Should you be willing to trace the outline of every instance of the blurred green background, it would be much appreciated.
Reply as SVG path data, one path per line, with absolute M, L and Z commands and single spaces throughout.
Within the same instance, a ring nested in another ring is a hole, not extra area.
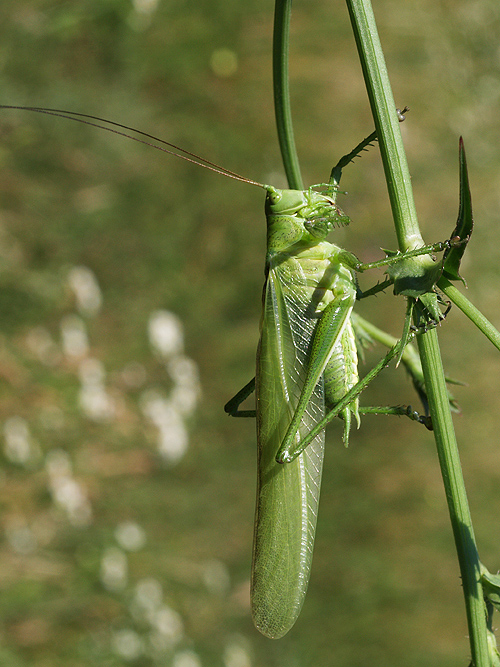
M 290 635 L 276 642 L 261 637 L 251 625 L 248 596 L 255 483 L 255 423 L 226 417 L 221 407 L 254 373 L 265 246 L 264 193 L 95 128 L 22 111 L 0 111 L 0 329 L 1 423 L 0 663 L 5 666 L 170 665 L 177 667 L 367 667 L 467 666 L 469 654 L 460 580 L 433 441 L 428 432 L 405 419 L 366 418 L 346 451 L 340 442 L 341 424 L 330 427 L 312 578 L 302 614 Z M 274 126 L 271 87 L 272 2 L 199 0 L 96 0 L 77 3 L 42 0 L 4 0 L 0 6 L 0 103 L 51 106 L 102 116 L 152 133 L 256 180 L 284 185 Z M 398 105 L 412 108 L 403 129 L 423 233 L 428 242 L 448 238 L 458 209 L 458 136 L 464 135 L 477 225 L 463 266 L 471 300 L 499 326 L 498 212 L 500 207 L 500 6 L 497 0 L 380 0 L 373 3 Z M 306 183 L 324 181 L 336 160 L 373 129 L 345 3 L 310 0 L 295 3 L 292 28 L 291 78 L 297 141 Z M 453 390 L 463 410 L 455 420 L 482 560 L 494 572 L 500 565 L 498 406 L 499 357 L 455 308 L 440 329 L 447 374 L 468 384 Z M 350 227 L 335 231 L 335 241 L 369 262 L 396 245 L 378 151 L 373 149 L 345 171 L 342 205 L 353 221 Z M 418 403 L 403 370 L 389 370 L 366 392 L 365 404 Z M 397 336 L 402 324 L 389 293 L 362 304 L 359 311 Z M 375 349 L 367 355 L 367 365 L 382 353 Z M 365 288 L 379 278 L 363 276 Z

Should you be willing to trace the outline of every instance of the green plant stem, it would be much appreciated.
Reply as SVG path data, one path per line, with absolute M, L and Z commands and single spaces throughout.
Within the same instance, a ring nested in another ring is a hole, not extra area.
M 463 585 L 473 664 L 477 667 L 489 667 L 486 621 L 482 589 L 479 579 L 479 562 L 454 430 L 448 403 L 444 374 L 441 361 L 436 329 L 417 336 L 441 469 L 457 551 Z M 379 141 L 399 245 L 402 251 L 422 244 L 411 187 L 410 177 L 397 119 L 393 97 L 372 9 L 369 0 L 346 0 L 349 10 Z
M 500 333 L 493 325 L 447 278 L 443 277 L 438 282 L 438 286 L 449 299 L 473 322 L 498 350 L 500 350 Z
M 279 143 L 289 188 L 303 190 L 303 185 L 294 137 L 291 113 L 288 70 L 289 38 L 289 30 L 292 0 L 276 0 L 275 9 L 273 43 L 273 82 L 275 114 Z
M 416 336 L 421 358 L 441 472 L 450 514 L 459 563 L 465 599 L 473 662 L 478 667 L 489 667 L 485 609 L 483 599 L 482 587 L 480 583 L 480 565 L 465 488 L 457 445 L 448 401 L 443 401 L 446 389 L 436 328 L 421 336 Z
M 408 166 L 400 132 L 399 121 L 380 42 L 378 38 L 374 15 L 369 2 L 348 0 L 347 3 L 358 49 L 379 143 L 400 251 L 405 251 L 424 244 L 419 229 Z

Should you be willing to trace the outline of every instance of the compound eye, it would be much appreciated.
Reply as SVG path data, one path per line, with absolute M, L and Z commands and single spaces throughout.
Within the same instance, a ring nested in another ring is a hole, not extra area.
M 281 191 L 275 190 L 274 188 L 268 190 L 267 195 L 268 202 L 273 206 L 275 205 L 282 199 L 283 195 Z

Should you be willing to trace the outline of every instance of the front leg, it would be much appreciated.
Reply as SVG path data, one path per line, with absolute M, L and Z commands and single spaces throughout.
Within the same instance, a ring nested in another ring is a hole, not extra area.
M 460 237 L 454 237 L 445 241 L 427 245 L 403 252 L 397 251 L 385 251 L 391 253 L 383 259 L 368 263 L 363 263 L 352 253 L 348 251 L 342 251 L 339 256 L 339 260 L 347 266 L 357 272 L 363 272 L 370 269 L 379 268 L 383 266 L 388 266 L 399 263 L 406 260 L 426 255 L 431 255 L 438 252 L 442 252 L 459 246 L 466 242 L 467 239 L 460 239 Z

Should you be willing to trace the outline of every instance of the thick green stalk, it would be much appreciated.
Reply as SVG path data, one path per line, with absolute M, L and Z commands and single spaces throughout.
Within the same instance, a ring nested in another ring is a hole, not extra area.
M 433 429 L 457 551 L 466 606 L 473 662 L 476 667 L 489 667 L 489 663 L 485 609 L 480 581 L 480 565 L 465 488 L 457 445 L 448 401 L 443 399 L 446 393 L 446 388 L 436 328 L 432 330 L 417 338 L 432 419 Z
M 451 416 L 437 338 L 436 329 L 417 336 L 434 428 L 435 437 L 458 556 L 463 585 L 469 630 L 473 664 L 477 667 L 489 667 L 486 621 L 482 590 L 479 578 L 479 562 Z M 370 0 L 347 0 L 379 141 L 400 250 L 422 244 L 411 187 L 410 176 L 398 124 L 394 101 L 372 10 Z
M 291 114 L 288 71 L 289 39 L 289 30 L 292 0 L 276 0 L 275 9 L 273 43 L 273 75 L 274 105 L 279 143 L 289 188 L 303 190 L 303 185 L 297 153 L 295 144 Z
M 399 121 L 382 50 L 376 27 L 374 15 L 369 2 L 348 0 L 347 3 L 358 49 L 379 143 L 400 250 L 404 251 L 423 244 L 417 218 L 408 166 L 400 132 Z

